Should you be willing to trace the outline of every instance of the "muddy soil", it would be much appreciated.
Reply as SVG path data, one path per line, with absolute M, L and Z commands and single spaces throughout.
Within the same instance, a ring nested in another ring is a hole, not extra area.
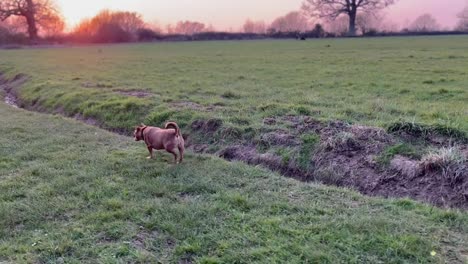
M 447 138 L 441 135 L 432 135 L 423 140 L 429 149 L 456 148 L 463 156 L 462 161 L 449 167 L 439 166 L 428 167 L 423 161 L 397 155 L 392 158 L 389 164 L 380 164 L 377 159 L 386 149 L 398 143 L 404 142 L 411 145 L 406 135 L 398 133 L 389 133 L 381 128 L 352 125 L 339 121 L 322 122 L 307 116 L 268 117 L 263 123 L 267 125 L 282 125 L 289 130 L 274 130 L 261 135 L 260 140 L 264 140 L 272 147 L 288 147 L 301 153 L 301 137 L 306 134 L 314 133 L 320 137 L 320 142 L 314 146 L 310 152 L 309 163 L 305 168 L 298 165 L 298 158 L 286 160 L 282 156 L 272 152 L 261 153 L 258 149 L 258 142 L 236 144 L 222 148 L 217 155 L 228 160 L 238 160 L 254 165 L 261 165 L 272 170 L 278 171 L 285 175 L 303 181 L 318 181 L 326 184 L 352 188 L 366 195 L 390 197 L 408 197 L 442 207 L 454 207 L 468 209 L 468 148 L 466 142 L 457 139 Z M 220 127 L 219 122 L 212 120 L 203 121 L 198 120 L 192 126 L 195 132 L 213 133 Z M 207 148 L 200 148 L 195 144 L 193 150 L 202 152 Z M 411 138 L 420 144 L 421 139 Z
M 3 91 L 4 95 L 4 102 L 9 105 L 14 107 L 17 108 L 19 107 L 19 102 L 18 97 L 16 92 L 16 88 L 20 86 L 25 82 L 27 81 L 27 79 L 26 75 L 20 74 L 16 75 L 12 80 L 6 80 L 0 72 L 0 91 Z

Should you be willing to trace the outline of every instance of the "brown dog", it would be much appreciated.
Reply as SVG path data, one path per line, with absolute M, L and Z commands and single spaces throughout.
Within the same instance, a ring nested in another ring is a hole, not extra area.
M 135 141 L 139 141 L 143 140 L 145 142 L 150 153 L 149 159 L 153 158 L 153 149 L 160 150 L 164 149 L 168 152 L 174 154 L 175 163 L 183 162 L 184 149 L 184 140 L 181 134 L 180 130 L 178 126 L 175 122 L 167 122 L 164 129 L 156 127 L 147 126 L 143 124 L 135 128 L 134 135 Z M 178 149 L 180 156 L 178 161 L 177 157 L 176 149 Z

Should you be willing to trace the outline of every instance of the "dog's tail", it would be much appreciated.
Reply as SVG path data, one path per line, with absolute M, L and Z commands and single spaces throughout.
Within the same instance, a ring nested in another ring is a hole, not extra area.
M 174 122 L 168 122 L 167 124 L 166 122 L 165 129 L 175 129 L 176 135 L 176 137 L 180 137 L 181 136 L 179 126 Z

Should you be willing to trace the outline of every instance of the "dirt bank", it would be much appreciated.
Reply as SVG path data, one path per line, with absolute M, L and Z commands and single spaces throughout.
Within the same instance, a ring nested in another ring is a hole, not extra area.
M 0 91 L 3 91 L 4 95 L 4 99 L 5 103 L 16 108 L 20 107 L 19 106 L 19 102 L 16 89 L 21 86 L 27 79 L 26 75 L 20 74 L 16 75 L 13 79 L 9 80 L 7 80 L 0 72 Z
M 319 181 L 326 184 L 352 188 L 368 195 L 390 197 L 409 197 L 443 207 L 455 207 L 468 209 L 468 148 L 465 139 L 448 137 L 437 133 L 425 134 L 424 138 L 411 136 L 409 131 L 397 131 L 390 133 L 381 128 L 352 125 L 338 121 L 322 122 L 307 116 L 284 116 L 282 117 L 271 117 L 263 123 L 277 126 L 279 124 L 290 129 L 274 129 L 270 132 L 262 134 L 259 140 L 241 144 L 236 144 L 222 148 L 217 154 L 228 160 L 239 160 L 254 165 L 260 165 L 302 181 Z M 204 133 L 214 133 L 218 126 L 209 125 L 215 123 L 209 120 L 204 123 L 197 121 L 193 128 Z M 269 150 L 260 149 L 259 145 L 269 145 Z M 202 152 L 207 148 L 200 148 L 195 145 L 193 149 Z M 288 157 L 277 150 L 287 149 Z

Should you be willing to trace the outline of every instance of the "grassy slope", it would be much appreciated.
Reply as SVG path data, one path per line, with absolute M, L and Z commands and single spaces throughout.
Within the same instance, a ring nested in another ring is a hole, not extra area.
M 451 36 L 447 37 L 432 37 L 316 40 L 304 42 L 290 41 L 200 42 L 76 47 L 59 49 L 35 49 L 0 51 L 0 70 L 7 70 L 10 76 L 17 72 L 28 73 L 33 79 L 19 93 L 27 104 L 37 104 L 44 108 L 74 114 L 79 112 L 105 122 L 108 127 L 129 129 L 137 121 L 145 120 L 156 125 L 168 118 L 176 119 L 184 124 L 198 117 L 217 117 L 223 119 L 226 124 L 243 128 L 259 128 L 264 117 L 288 114 L 306 114 L 325 119 L 338 119 L 370 125 L 383 126 L 398 120 L 443 124 L 468 132 L 467 102 L 468 98 L 467 82 L 468 54 L 468 36 Z M 184 113 L 164 112 L 175 108 L 170 104 L 188 101 L 198 103 L 203 106 L 218 105 L 217 111 L 206 111 L 185 109 Z M 114 90 L 141 90 L 153 93 L 154 97 L 140 99 L 119 94 Z
M 118 262 L 176 262 L 183 259 L 204 263 L 246 263 L 250 262 L 277 263 L 328 263 L 426 263 L 431 262 L 462 263 L 467 260 L 468 236 L 468 214 L 434 208 L 407 200 L 388 200 L 364 197 L 354 192 L 312 184 L 301 183 L 264 170 L 205 156 L 189 155 L 184 164 L 177 166 L 169 165 L 170 156 L 162 153 L 156 161 L 147 161 L 145 147 L 127 138 L 56 116 L 48 116 L 11 108 L 0 102 L 0 221 L 0 261 L 24 262 L 111 263 Z M 429 254 L 432 250 L 438 253 L 434 258 Z

